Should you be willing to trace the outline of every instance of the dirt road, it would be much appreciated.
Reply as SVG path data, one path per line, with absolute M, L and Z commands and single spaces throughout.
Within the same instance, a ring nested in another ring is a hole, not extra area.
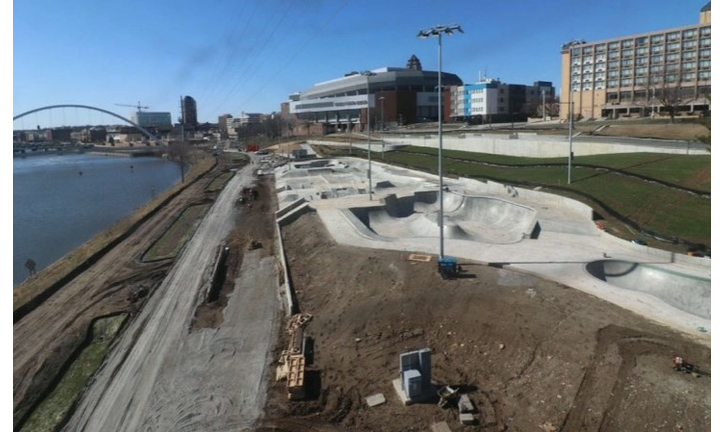
M 273 257 L 264 256 L 261 250 L 245 254 L 237 290 L 229 301 L 225 317 L 229 319 L 218 329 L 207 329 L 189 333 L 195 310 L 210 282 L 214 256 L 218 246 L 224 242 L 234 226 L 234 205 L 243 186 L 252 183 L 253 166 L 247 166 L 232 178 L 205 218 L 166 278 L 115 347 L 65 429 L 69 431 L 104 431 L 181 430 L 235 431 L 253 425 L 261 411 L 264 393 L 257 390 L 264 371 L 279 308 L 276 265 Z

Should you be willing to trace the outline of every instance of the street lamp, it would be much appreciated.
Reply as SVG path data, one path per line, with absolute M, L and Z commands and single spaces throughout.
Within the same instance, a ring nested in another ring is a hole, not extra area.
M 368 70 L 359 72 L 359 75 L 366 77 L 367 91 L 366 97 L 368 101 L 367 106 L 367 135 L 368 157 L 368 182 L 369 200 L 372 201 L 372 191 L 371 168 L 371 140 L 370 133 L 371 135 L 370 124 L 370 77 L 376 75 L 375 73 Z
M 417 37 L 425 39 L 431 36 L 437 36 L 438 40 L 438 85 L 437 89 L 438 93 L 438 133 L 439 143 L 438 160 L 439 182 L 439 213 L 440 245 L 440 259 L 444 258 L 444 233 L 443 200 L 443 180 L 442 157 L 442 87 L 441 77 L 442 73 L 442 50 L 441 37 L 443 33 L 450 35 L 456 30 L 461 33 L 464 33 L 459 24 L 451 25 L 440 25 L 427 29 L 420 30 Z
M 385 124 L 384 109 L 384 102 L 385 98 L 386 97 L 382 96 L 378 98 L 381 102 L 381 131 L 382 147 L 381 158 L 384 159 L 385 144 L 384 137 L 384 128 Z
M 574 103 L 572 99 L 572 93 L 570 90 L 570 95 L 568 103 L 569 117 L 569 129 L 568 138 L 569 146 L 568 163 L 567 184 L 571 184 L 571 177 L 573 154 L 573 145 L 572 141 L 573 125 L 573 113 Z

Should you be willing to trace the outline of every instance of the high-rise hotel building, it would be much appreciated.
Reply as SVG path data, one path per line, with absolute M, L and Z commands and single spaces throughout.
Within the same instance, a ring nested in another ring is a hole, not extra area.
M 572 41 L 562 46 L 561 108 L 559 117 L 567 118 L 572 105 L 575 118 L 588 118 L 617 117 L 623 115 L 642 116 L 661 111 L 666 106 L 676 104 L 681 111 L 686 112 L 709 110 L 711 81 L 711 8 L 709 2 L 701 10 L 698 24 L 592 42 Z

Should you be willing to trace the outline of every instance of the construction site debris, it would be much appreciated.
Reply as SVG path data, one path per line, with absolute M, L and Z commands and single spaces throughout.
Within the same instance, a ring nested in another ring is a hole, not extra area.
M 464 425 L 474 425 L 475 423 L 475 418 L 473 414 L 469 413 L 463 413 L 459 415 L 459 417 L 460 423 Z
M 379 393 L 374 395 L 366 397 L 366 402 L 369 407 L 374 407 L 385 403 L 387 401 L 382 393 Z
M 451 432 L 451 430 L 447 423 L 448 422 L 437 422 L 439 423 L 434 423 L 431 427 L 432 431 L 435 432 Z
M 288 398 L 291 400 L 301 400 L 305 398 L 305 389 L 304 385 L 305 371 L 305 360 L 303 355 L 291 355 L 289 358 L 289 368 L 287 382 Z

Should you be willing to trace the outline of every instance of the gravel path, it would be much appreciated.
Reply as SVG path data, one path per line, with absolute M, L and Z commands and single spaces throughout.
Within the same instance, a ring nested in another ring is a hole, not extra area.
M 260 415 L 264 396 L 263 381 L 269 345 L 273 337 L 279 309 L 274 258 L 252 253 L 246 253 L 236 291 L 225 313 L 228 319 L 219 329 L 188 333 L 195 308 L 204 289 L 209 285 L 216 247 L 221 244 L 233 226 L 234 202 L 242 187 L 251 183 L 254 166 L 250 164 L 230 180 L 167 277 L 115 347 L 64 429 L 68 431 L 99 431 L 186 430 L 229 431 L 252 426 Z

